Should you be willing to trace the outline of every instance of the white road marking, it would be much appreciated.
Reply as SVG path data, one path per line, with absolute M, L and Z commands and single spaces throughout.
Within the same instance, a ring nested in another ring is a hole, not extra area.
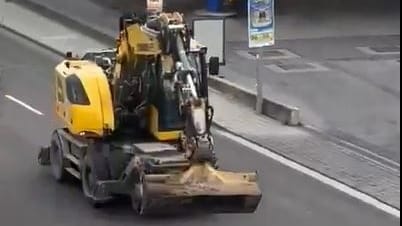
M 355 48 L 362 52 L 369 55 L 395 55 L 400 54 L 400 51 L 395 50 L 395 51 L 382 52 L 378 52 L 376 51 L 371 47 L 357 47 Z M 400 48 L 400 46 L 395 46 L 398 47 Z
M 44 114 L 38 110 L 34 108 L 20 100 L 19 100 L 16 98 L 10 95 L 5 95 L 6 98 L 22 106 L 38 115 L 43 116 Z
M 295 162 L 285 158 L 265 148 L 259 146 L 240 137 L 227 132 L 221 130 L 217 130 L 218 133 L 223 136 L 238 143 L 255 151 L 284 165 L 302 173 L 315 179 L 346 194 L 387 213 L 400 219 L 400 210 L 397 209 L 363 193 L 357 190 L 339 182 L 301 165 Z

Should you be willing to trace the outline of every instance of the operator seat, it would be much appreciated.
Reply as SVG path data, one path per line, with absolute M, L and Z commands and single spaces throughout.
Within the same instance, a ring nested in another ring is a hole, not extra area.
M 153 19 L 155 20 L 151 20 L 146 23 L 146 27 L 153 30 L 157 32 L 160 32 L 162 28 L 160 21 L 157 19 Z

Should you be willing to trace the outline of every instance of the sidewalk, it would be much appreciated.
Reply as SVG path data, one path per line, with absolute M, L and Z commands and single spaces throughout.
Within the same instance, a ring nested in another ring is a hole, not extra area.
M 290 40 L 278 42 L 274 49 L 266 48 L 267 52 L 261 71 L 265 87 L 264 94 L 271 99 L 301 108 L 302 123 L 313 126 L 324 132 L 360 145 L 382 156 L 400 163 L 400 63 L 396 60 L 400 59 L 400 36 L 372 36 L 370 37 L 348 37 L 305 40 Z M 227 54 L 227 66 L 221 70 L 226 79 L 250 90 L 255 90 L 255 62 L 247 47 L 247 43 L 228 43 Z M 386 47 L 393 48 L 396 53 L 380 54 L 369 54 L 359 49 L 361 47 Z
M 215 121 L 218 127 L 223 128 L 261 145 L 298 162 L 377 198 L 396 207 L 400 208 L 400 172 L 384 165 L 366 158 L 349 149 L 324 139 L 300 128 L 284 126 L 268 118 L 256 115 L 251 109 L 246 108 L 232 100 L 225 97 L 217 91 L 211 90 L 211 102 L 215 108 Z M 88 47 L 92 48 L 97 47 L 107 47 L 93 39 L 82 35 L 68 27 L 60 25 L 41 16 L 23 9 L 11 3 L 0 0 L 0 13 L 3 17 L 3 25 L 8 27 L 29 37 L 57 52 L 64 53 L 68 48 L 81 52 Z M 55 34 L 61 35 L 65 39 L 62 46 L 57 43 L 45 38 Z M 41 29 L 35 29 L 40 24 Z

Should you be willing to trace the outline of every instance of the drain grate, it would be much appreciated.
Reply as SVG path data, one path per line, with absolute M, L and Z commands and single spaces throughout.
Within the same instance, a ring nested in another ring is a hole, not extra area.
M 277 64 L 278 67 L 282 68 L 282 69 L 287 71 L 298 70 L 307 70 L 314 69 L 315 67 L 309 64 L 303 63 L 299 63 L 295 64 Z
M 371 55 L 391 55 L 400 54 L 400 47 L 398 46 L 377 46 L 375 47 L 357 47 L 357 49 L 366 54 Z
M 274 49 L 272 50 L 266 50 L 262 51 L 262 59 L 265 60 L 283 60 L 287 59 L 300 58 L 298 55 L 288 50 L 284 49 Z M 256 56 L 258 52 L 256 51 L 252 51 L 238 50 L 240 51 L 236 51 L 236 53 L 244 58 L 252 60 L 255 60 Z
M 387 53 L 396 52 L 400 52 L 400 47 L 391 46 L 387 46 L 385 47 L 371 47 L 372 50 L 378 53 Z
M 279 64 L 276 64 L 266 65 L 267 68 L 275 72 L 280 73 L 295 73 L 314 72 L 318 72 L 329 71 L 329 69 L 318 63 L 283 63 Z
M 283 57 L 287 55 L 283 52 L 284 51 L 275 50 L 267 50 L 262 52 L 264 58 L 265 57 Z M 247 52 L 254 57 L 256 57 L 256 56 L 258 52 L 256 52 L 250 51 L 252 52 Z

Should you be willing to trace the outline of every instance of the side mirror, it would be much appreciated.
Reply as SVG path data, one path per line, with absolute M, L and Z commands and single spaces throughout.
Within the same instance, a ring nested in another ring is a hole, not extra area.
M 104 70 L 112 66 L 112 60 L 110 58 L 106 57 L 99 56 L 95 56 L 95 63 L 99 66 L 103 68 Z
M 219 75 L 219 71 L 220 67 L 219 57 L 210 57 L 209 60 L 209 74 L 212 75 Z
M 108 67 L 112 66 L 112 60 L 111 59 L 107 57 L 103 57 L 102 60 L 102 65 L 106 66 L 104 67 Z
M 101 56 L 95 56 L 94 59 L 95 63 L 100 66 L 101 64 L 102 66 L 103 61 L 102 63 L 103 59 Z

